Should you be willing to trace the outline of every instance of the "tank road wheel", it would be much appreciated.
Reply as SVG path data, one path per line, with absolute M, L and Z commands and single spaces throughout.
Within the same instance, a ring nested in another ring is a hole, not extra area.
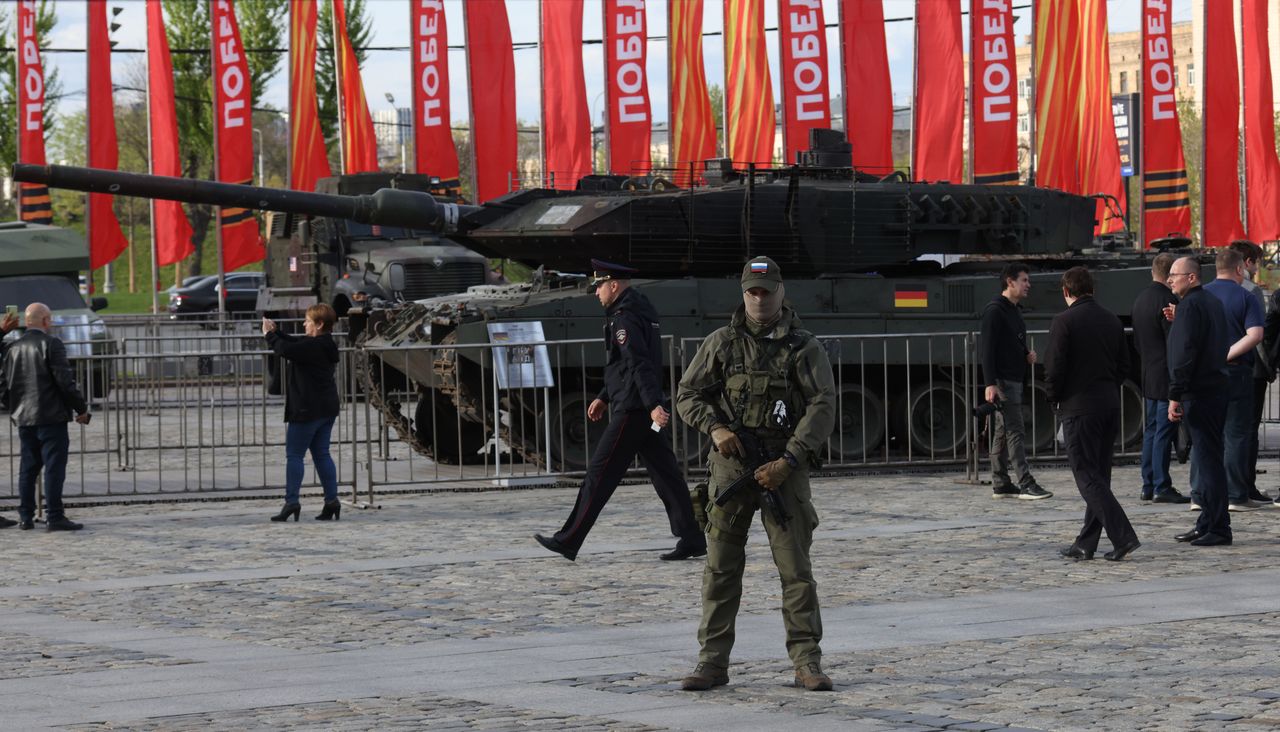
M 1121 450 L 1141 446 L 1143 428 L 1145 417 L 1145 403 L 1138 386 L 1130 380 L 1126 380 L 1122 383 L 1120 392 L 1121 406 L 1121 420 L 1118 437 L 1118 446 Z
M 909 440 L 913 455 L 918 456 L 954 457 L 959 455 L 966 439 L 969 420 L 961 387 L 947 382 L 935 381 L 914 386 L 904 400 L 894 406 L 894 415 L 898 426 L 897 433 Z
M 590 400 L 581 395 L 573 395 L 555 405 L 551 425 L 551 442 L 552 458 L 562 472 L 584 470 L 593 451 L 599 442 L 606 426 L 608 417 L 593 423 L 587 418 L 586 413 Z
M 882 444 L 885 432 L 885 413 L 883 401 L 870 389 L 860 384 L 848 382 L 839 389 L 837 407 L 837 428 L 828 441 L 830 458 L 834 463 L 859 461 L 872 453 Z
M 484 462 L 485 456 L 481 451 L 486 442 L 485 427 L 478 423 L 460 419 L 459 413 L 449 398 L 434 390 L 424 389 L 420 394 L 413 422 L 414 435 L 419 444 L 430 450 L 436 462 L 444 464 L 477 464 Z

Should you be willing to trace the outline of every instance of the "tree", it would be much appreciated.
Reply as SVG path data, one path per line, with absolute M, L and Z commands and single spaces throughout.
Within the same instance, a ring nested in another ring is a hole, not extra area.
M 317 54 L 316 85 L 322 133 L 332 149 L 336 143 L 338 119 L 338 100 L 335 65 L 332 7 L 331 2 L 320 2 L 317 29 Z M 367 54 L 366 50 L 372 31 L 365 0 L 345 0 L 344 8 L 346 13 L 347 33 L 353 47 L 358 64 L 363 66 Z
M 1188 194 L 1190 198 L 1191 221 L 1191 231 L 1187 233 L 1194 238 L 1199 238 L 1200 227 L 1201 187 L 1201 163 L 1203 135 L 1202 120 L 1193 100 L 1189 98 L 1183 98 L 1178 101 L 1178 111 L 1188 182 Z
M 13 48 L 0 53 L 0 90 L 4 95 L 0 102 L 0 164 L 6 172 L 17 159 L 16 132 L 17 102 L 18 96 L 16 72 L 16 59 Z M 42 54 L 41 60 L 44 71 L 45 95 L 43 113 L 45 138 L 55 128 L 56 118 L 55 106 L 61 96 L 62 88 L 57 71 L 49 68 Z M 51 0 L 41 0 L 36 13 L 36 26 L 38 42 L 41 48 L 48 48 L 48 40 L 57 19 Z M 0 37 L 7 46 L 15 37 L 16 5 L 6 4 L 0 5 Z M 17 214 L 12 202 L 1 202 L 0 207 L 0 217 L 12 218 Z

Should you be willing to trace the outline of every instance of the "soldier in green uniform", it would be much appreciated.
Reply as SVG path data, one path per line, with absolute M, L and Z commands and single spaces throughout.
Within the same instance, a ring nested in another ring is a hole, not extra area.
M 836 391 L 830 362 L 822 345 L 802 327 L 793 309 L 784 302 L 785 290 L 778 265 L 767 257 L 758 257 L 745 264 L 741 279 L 744 304 L 735 311 L 729 326 L 718 329 L 704 341 L 680 382 L 676 406 L 681 417 L 693 428 L 710 435 L 714 446 L 709 456 L 712 499 L 745 472 L 745 451 L 736 431 L 751 431 L 774 459 L 754 471 L 762 488 L 776 492 L 791 520 L 784 528 L 769 511 L 760 512 L 782 585 L 782 609 L 788 653 L 795 668 L 795 684 L 810 690 L 831 690 L 832 682 L 821 670 L 822 619 L 808 552 L 819 519 L 810 499 L 809 469 L 819 463 L 819 451 L 835 425 Z M 702 587 L 703 611 L 699 634 L 701 649 L 696 670 L 681 681 L 684 690 L 704 690 L 727 683 L 730 653 L 735 637 L 735 620 L 741 599 L 747 534 L 762 497 L 758 489 L 737 492 L 724 506 L 708 505 L 708 547 Z

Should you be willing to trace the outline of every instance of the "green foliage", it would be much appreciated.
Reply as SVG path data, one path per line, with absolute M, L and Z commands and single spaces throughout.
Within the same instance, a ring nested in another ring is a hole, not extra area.
M 6 172 L 17 159 L 16 141 L 17 99 L 16 56 L 11 49 L 0 53 L 0 114 L 0 164 Z M 46 135 L 55 128 L 57 120 L 55 106 L 62 94 L 62 88 L 57 71 L 49 67 L 43 54 L 41 60 L 44 72 L 45 97 L 44 102 L 44 126 Z M 41 0 L 36 13 L 37 38 L 41 48 L 48 47 L 48 38 L 58 20 L 51 0 Z M 13 4 L 0 4 L 0 38 L 5 46 L 12 44 L 15 38 L 17 7 Z M 0 202 L 0 218 L 16 218 L 16 210 L 12 202 Z
M 338 116 L 332 7 L 330 2 L 321 2 L 319 6 L 317 29 L 317 46 L 316 83 L 320 120 L 323 135 L 332 145 L 336 144 Z M 346 0 L 344 7 L 347 21 L 347 32 L 359 64 L 363 66 L 367 53 L 364 49 L 368 45 L 372 31 L 365 0 Z M 408 22 L 408 12 L 406 7 L 405 22 Z
M 1191 214 L 1189 235 L 1196 239 L 1200 238 L 1201 204 L 1201 173 L 1203 130 L 1202 120 L 1193 99 L 1183 98 L 1178 101 L 1178 111 L 1188 182 Z M 1140 179 L 1134 183 L 1140 185 Z

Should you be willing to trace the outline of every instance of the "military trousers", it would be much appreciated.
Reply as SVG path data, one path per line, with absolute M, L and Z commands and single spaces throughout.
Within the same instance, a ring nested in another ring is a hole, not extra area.
M 818 523 L 818 516 L 812 504 L 807 469 L 801 468 L 794 472 L 778 490 L 784 507 L 791 519 L 784 530 L 768 510 L 760 512 L 782 587 L 782 611 L 788 655 L 796 667 L 821 660 L 822 627 L 816 582 L 813 577 L 810 559 L 811 536 Z M 708 508 L 708 546 L 702 586 L 703 612 L 699 631 L 700 661 L 727 669 L 735 636 L 735 623 L 741 600 L 747 538 L 753 518 L 762 503 L 758 489 L 753 488 L 741 492 L 722 507 L 710 504 Z M 710 495 L 714 498 L 745 470 L 740 463 L 713 453 L 710 459 Z

